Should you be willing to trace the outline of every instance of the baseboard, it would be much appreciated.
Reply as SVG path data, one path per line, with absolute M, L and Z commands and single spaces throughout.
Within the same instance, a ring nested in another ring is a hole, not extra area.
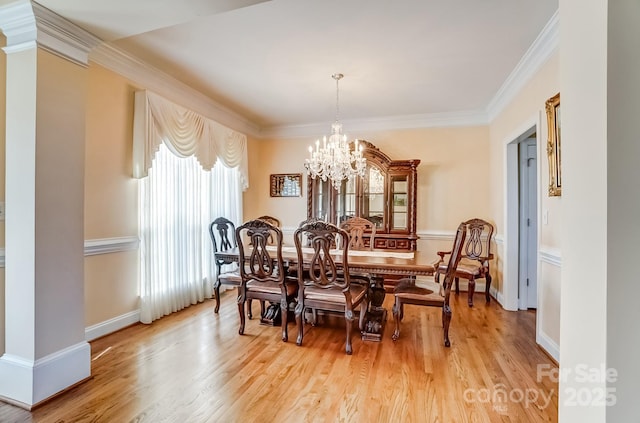
M 493 287 L 491 288 L 490 289 L 490 294 L 502 307 L 506 309 L 504 306 L 504 297 L 502 293 L 497 290 L 497 288 Z
M 543 332 L 536 330 L 536 341 L 545 352 L 558 364 L 559 362 L 559 346 L 545 334 Z
M 119 316 L 89 327 L 85 328 L 85 338 L 88 342 L 117 331 L 140 321 L 140 310 L 136 310 L 129 313 Z
M 35 361 L 28 360 L 9 354 L 4 354 L 0 359 L 0 372 L 3 376 L 0 380 L 0 396 L 12 399 L 28 408 L 28 407 L 43 401 L 72 385 L 91 376 L 91 348 L 87 342 L 82 342 Z

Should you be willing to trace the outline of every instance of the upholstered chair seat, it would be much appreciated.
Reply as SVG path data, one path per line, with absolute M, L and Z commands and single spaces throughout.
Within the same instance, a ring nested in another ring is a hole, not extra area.
M 333 290 L 329 290 L 312 286 L 310 286 L 305 289 L 306 298 L 309 300 L 319 300 L 327 302 L 333 302 L 339 304 L 345 304 L 346 302 L 345 296 L 341 291 Z M 355 303 L 361 301 L 367 292 L 367 287 L 359 284 L 351 284 L 350 289 L 352 301 Z
M 457 272 L 461 277 L 465 277 L 465 279 L 469 279 L 471 277 L 478 277 L 484 270 L 482 264 L 465 258 L 462 258 L 457 268 Z M 438 272 L 445 273 L 447 269 L 447 263 L 441 263 L 438 267 Z
M 279 283 L 271 281 L 265 282 L 260 282 L 253 280 L 249 280 L 246 284 L 246 290 L 248 291 L 264 293 L 271 294 L 281 294 L 281 287 Z M 286 278 L 286 286 L 287 296 L 294 296 L 297 292 L 297 280 L 294 278 Z

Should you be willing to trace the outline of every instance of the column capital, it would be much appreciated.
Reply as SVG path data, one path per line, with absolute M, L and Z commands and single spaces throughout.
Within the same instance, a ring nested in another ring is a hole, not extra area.
M 6 36 L 6 45 L 3 49 L 8 53 L 19 51 L 34 47 L 37 39 L 37 31 L 36 20 L 31 5 L 30 1 L 16 1 L 0 7 L 0 31 Z
M 9 53 L 34 47 L 35 43 L 40 47 L 52 53 L 82 66 L 88 66 L 89 52 L 95 47 L 102 43 L 102 40 L 92 34 L 37 3 L 24 0 L 18 0 L 0 7 L 0 29 L 6 36 L 7 44 L 4 50 Z

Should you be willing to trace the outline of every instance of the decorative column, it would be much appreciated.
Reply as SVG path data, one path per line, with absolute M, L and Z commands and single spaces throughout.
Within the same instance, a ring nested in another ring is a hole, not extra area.
M 85 341 L 84 306 L 84 184 L 85 109 L 88 79 L 88 51 L 100 41 L 35 3 L 19 0 L 0 6 L 0 29 L 6 37 L 6 136 L 5 337 L 5 352 L 0 358 L 0 398 L 28 409 L 90 376 L 90 345 Z

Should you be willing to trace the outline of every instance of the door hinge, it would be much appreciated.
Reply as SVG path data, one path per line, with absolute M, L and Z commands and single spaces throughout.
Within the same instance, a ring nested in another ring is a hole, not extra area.
M 527 278 L 526 282 L 526 286 L 529 286 L 529 278 Z
M 527 218 L 527 225 L 529 228 L 530 224 L 530 218 Z

